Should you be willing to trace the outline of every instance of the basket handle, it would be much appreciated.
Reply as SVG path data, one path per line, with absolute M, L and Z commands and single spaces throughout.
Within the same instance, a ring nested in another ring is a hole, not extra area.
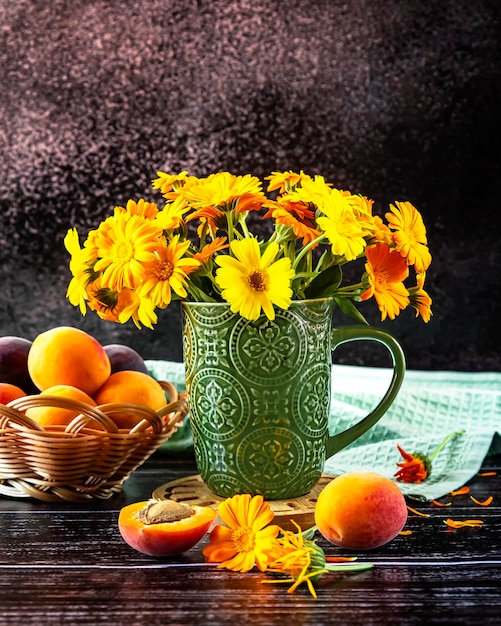
M 72 410 L 81 413 L 66 427 L 65 432 L 76 433 L 87 424 L 93 420 L 99 422 L 108 432 L 115 433 L 119 431 L 113 420 L 97 407 L 94 407 L 84 402 L 49 394 L 45 395 L 36 395 L 24 396 L 13 401 L 8 405 L 18 411 L 16 412 L 24 412 L 30 408 L 48 406 Z M 45 429 L 22 413 L 18 413 L 28 420 L 30 425 L 22 424 L 26 427 L 44 431 Z
M 26 428 L 31 430 L 44 431 L 44 428 L 32 419 L 12 406 L 11 407 L 12 402 L 7 405 L 0 404 L 0 429 L 3 429 L 9 426 Z

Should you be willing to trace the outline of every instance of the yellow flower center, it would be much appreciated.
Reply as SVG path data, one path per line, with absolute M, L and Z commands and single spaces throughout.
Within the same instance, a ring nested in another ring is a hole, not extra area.
M 115 249 L 115 258 L 123 260 L 134 258 L 135 250 L 134 246 L 131 242 L 123 241 L 118 243 Z
M 257 270 L 252 272 L 248 277 L 248 283 L 254 290 L 259 291 L 266 291 L 266 285 L 264 277 L 261 271 Z
M 251 529 L 247 528 L 239 527 L 233 531 L 231 536 L 235 546 L 235 549 L 239 552 L 248 552 L 252 551 L 255 547 L 256 542 L 255 539 L 255 533 Z

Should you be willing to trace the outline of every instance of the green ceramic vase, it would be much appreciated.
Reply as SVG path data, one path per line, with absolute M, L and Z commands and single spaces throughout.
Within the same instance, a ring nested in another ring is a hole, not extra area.
M 231 312 L 228 303 L 182 303 L 184 357 L 196 462 L 203 480 L 214 493 L 225 498 L 240 493 L 260 494 L 270 500 L 294 498 L 308 493 L 320 478 L 325 460 L 355 440 L 375 424 L 389 408 L 401 385 L 405 370 L 405 359 L 400 345 L 391 335 L 369 326 L 352 326 L 332 328 L 334 301 L 328 297 L 314 300 L 293 301 L 288 310 L 277 309 L 274 321 L 262 316 L 256 321 L 249 321 Z M 339 344 L 356 340 L 371 340 L 383 344 L 391 354 L 393 362 L 393 376 L 386 394 L 372 412 L 346 431 L 330 436 L 328 427 L 331 390 L 332 352 Z

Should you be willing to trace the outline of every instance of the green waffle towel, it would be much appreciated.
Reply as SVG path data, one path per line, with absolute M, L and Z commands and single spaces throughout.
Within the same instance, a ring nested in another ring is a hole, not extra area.
M 437 499 L 462 486 L 478 472 L 489 450 L 494 451 L 493 442 L 495 435 L 501 433 L 501 373 L 427 372 L 408 370 L 401 388 L 392 406 L 378 423 L 355 442 L 326 461 L 325 472 L 336 475 L 359 470 L 371 470 L 393 479 L 397 468 L 396 463 L 402 460 L 396 443 L 409 453 L 421 452 L 429 456 L 450 432 L 464 430 L 463 434 L 452 439 L 433 461 L 431 475 L 420 484 L 398 483 L 404 495 L 422 500 Z M 332 393 L 330 417 L 330 430 L 332 434 L 344 430 L 355 423 L 375 406 L 386 390 L 392 374 L 391 369 L 334 365 L 332 369 Z M 180 389 L 184 389 L 184 367 L 182 363 L 159 361 L 147 361 L 147 366 L 155 377 L 170 381 Z M 174 436 L 171 446 L 181 448 L 191 445 L 189 432 L 180 433 L 180 439 L 177 443 Z

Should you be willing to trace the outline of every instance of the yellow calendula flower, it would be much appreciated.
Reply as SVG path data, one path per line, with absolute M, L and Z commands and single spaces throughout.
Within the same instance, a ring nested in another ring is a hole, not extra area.
M 86 314 L 86 305 L 87 295 L 86 288 L 88 281 L 88 274 L 89 266 L 86 261 L 85 255 L 85 251 L 81 249 L 77 232 L 75 228 L 68 230 L 64 240 L 64 244 L 70 255 L 69 267 L 72 274 L 72 278 L 67 289 L 66 295 L 70 302 L 74 306 L 78 306 L 82 315 Z
M 103 272 L 103 279 L 110 289 L 119 291 L 126 287 L 130 289 L 143 282 L 145 272 L 143 264 L 154 260 L 154 252 L 158 246 L 161 231 L 154 221 L 139 215 L 130 215 L 120 212 L 101 223 L 95 234 L 93 242 L 96 247 L 98 259 L 94 265 L 95 272 Z
M 216 262 L 219 266 L 216 275 L 216 283 L 220 287 L 223 298 L 230 303 L 232 312 L 239 313 L 245 318 L 251 320 L 258 319 L 262 311 L 272 321 L 275 317 L 273 305 L 286 309 L 290 306 L 292 291 L 290 285 L 295 272 L 291 268 L 290 259 L 286 257 L 274 261 L 279 249 L 277 242 L 270 243 L 261 256 L 258 241 L 253 238 L 231 241 L 230 248 L 233 255 L 222 255 L 217 257 Z
M 248 572 L 256 565 L 259 570 L 264 571 L 268 564 L 268 554 L 280 530 L 278 526 L 269 524 L 275 518 L 268 503 L 259 495 L 252 497 L 248 494 L 238 494 L 220 503 L 218 507 L 218 513 L 225 526 L 217 524 L 211 532 L 209 538 L 210 543 L 202 551 L 208 563 L 219 563 L 218 567 L 240 572 Z
M 183 171 L 178 174 L 172 175 L 158 170 L 157 174 L 157 178 L 152 180 L 152 188 L 160 190 L 161 194 L 168 197 L 172 191 L 177 189 L 183 185 L 188 178 L 188 171 Z
M 184 215 L 191 209 L 180 195 L 172 203 L 167 203 L 163 209 L 156 214 L 156 224 L 164 231 L 171 231 L 180 228 L 183 224 Z
M 325 197 L 321 208 L 323 215 L 317 218 L 317 224 L 324 232 L 331 245 L 333 255 L 344 257 L 347 261 L 354 260 L 363 253 L 366 245 L 364 237 L 364 230 L 361 226 L 350 204 L 347 196 L 336 190 L 332 190 L 331 194 Z
M 258 209 L 267 198 L 262 194 L 262 185 L 258 178 L 252 175 L 236 176 L 226 172 L 220 172 L 209 176 L 205 179 L 201 179 L 185 185 L 182 190 L 182 195 L 191 205 L 195 209 L 202 209 L 208 207 L 215 207 L 225 211 L 234 210 L 241 212 L 251 208 Z
M 428 249 L 426 231 L 421 214 L 417 210 L 410 202 L 400 202 L 396 201 L 394 205 L 390 205 L 391 212 L 386 213 L 386 218 L 390 228 L 393 232 L 393 239 L 399 252 L 406 260 L 409 265 L 414 265 L 416 272 L 421 273 L 425 272 L 428 268 L 431 262 L 431 255 Z

